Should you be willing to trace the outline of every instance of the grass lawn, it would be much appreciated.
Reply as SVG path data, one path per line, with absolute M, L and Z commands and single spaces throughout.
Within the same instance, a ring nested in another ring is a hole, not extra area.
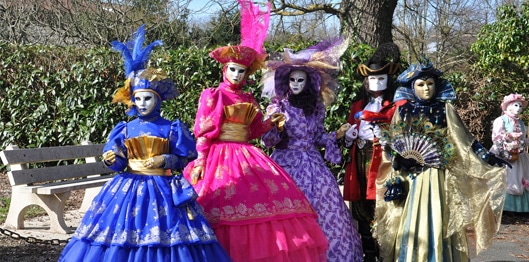
M 0 200 L 0 225 L 4 223 L 6 219 L 8 211 L 10 204 L 10 198 L 1 197 Z M 34 205 L 33 205 L 29 207 L 28 208 L 26 212 L 25 217 L 28 218 L 36 217 L 46 215 L 46 213 L 44 209 L 38 206 Z

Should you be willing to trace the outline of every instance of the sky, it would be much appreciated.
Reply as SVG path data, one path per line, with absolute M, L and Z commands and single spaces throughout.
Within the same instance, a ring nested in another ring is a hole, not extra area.
M 209 0 L 191 0 L 189 4 L 189 8 L 194 14 L 195 17 L 209 16 L 215 13 L 218 9 L 218 4 L 212 3 L 211 4 Z M 199 13 L 194 13 L 196 12 L 201 12 Z

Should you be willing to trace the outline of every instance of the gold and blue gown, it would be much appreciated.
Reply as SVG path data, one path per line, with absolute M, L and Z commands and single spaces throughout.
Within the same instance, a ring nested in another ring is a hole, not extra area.
M 440 262 L 461 261 L 469 261 L 470 251 L 478 253 L 491 245 L 492 240 L 500 225 L 505 192 L 504 168 L 491 166 L 483 161 L 472 149 L 472 144 L 475 140 L 466 128 L 451 104 L 437 102 L 433 104 L 415 105 L 408 103 L 397 109 L 392 120 L 392 124 L 398 124 L 406 117 L 411 117 L 411 111 L 416 110 L 421 111 L 436 125 L 442 125 L 447 127 L 446 137 L 456 147 L 450 163 L 446 168 L 425 168 L 422 172 L 411 177 L 393 169 L 389 155 L 385 153 L 377 181 L 376 222 L 374 230 L 379 243 L 384 261 L 436 261 Z M 399 201 L 384 201 L 385 185 L 387 178 L 399 176 L 405 179 L 408 192 L 407 197 Z M 469 249 L 469 245 L 475 246 Z
M 209 223 L 206 219 L 202 209 L 196 201 L 196 194 L 192 187 L 180 172 L 190 160 L 196 158 L 195 142 L 186 125 L 178 120 L 172 121 L 162 118 L 158 113 L 147 117 L 141 117 L 129 122 L 119 122 L 112 131 L 103 152 L 111 150 L 116 154 L 116 161 L 109 168 L 119 172 L 112 180 L 105 184 L 94 200 L 72 238 L 63 250 L 59 261 L 213 261 L 232 261 L 219 243 Z M 159 168 L 149 169 L 143 167 L 143 161 L 157 155 L 164 155 L 165 165 Z

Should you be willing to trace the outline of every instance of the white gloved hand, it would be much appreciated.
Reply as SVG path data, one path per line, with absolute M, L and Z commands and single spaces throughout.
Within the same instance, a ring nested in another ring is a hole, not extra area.
M 150 158 L 144 161 L 143 166 L 144 164 L 144 167 L 153 169 L 156 168 L 162 167 L 165 163 L 165 159 L 162 155 L 158 155 Z
M 352 143 L 358 136 L 357 124 L 354 124 L 346 131 L 345 136 L 345 143 L 347 147 L 349 147 L 353 144 Z
M 358 136 L 357 124 L 353 124 L 345 133 L 346 139 L 351 141 L 355 140 Z

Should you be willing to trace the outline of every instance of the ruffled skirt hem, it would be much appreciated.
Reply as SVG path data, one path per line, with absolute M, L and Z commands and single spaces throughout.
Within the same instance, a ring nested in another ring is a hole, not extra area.
M 516 195 L 506 194 L 505 202 L 504 206 L 503 211 L 514 212 L 529 212 L 529 193 L 525 191 L 524 191 L 522 195 Z
M 328 241 L 316 221 L 312 216 L 294 218 L 279 220 L 272 220 L 262 223 L 236 226 L 228 225 L 221 225 L 213 228 L 218 239 L 230 255 L 233 260 L 237 262 L 250 261 L 273 261 L 277 262 L 286 261 L 326 261 L 326 251 L 328 247 Z M 259 243 L 257 246 L 255 242 Z
M 149 262 L 158 261 L 170 262 L 183 261 L 231 261 L 225 251 L 218 242 L 202 243 L 190 245 L 177 245 L 168 247 L 156 246 L 140 246 L 130 247 L 114 245 L 108 246 L 98 244 L 88 240 L 84 240 L 73 238 L 65 248 L 62 253 L 59 259 L 60 262 L 101 262 L 110 261 L 114 262 L 119 261 Z

